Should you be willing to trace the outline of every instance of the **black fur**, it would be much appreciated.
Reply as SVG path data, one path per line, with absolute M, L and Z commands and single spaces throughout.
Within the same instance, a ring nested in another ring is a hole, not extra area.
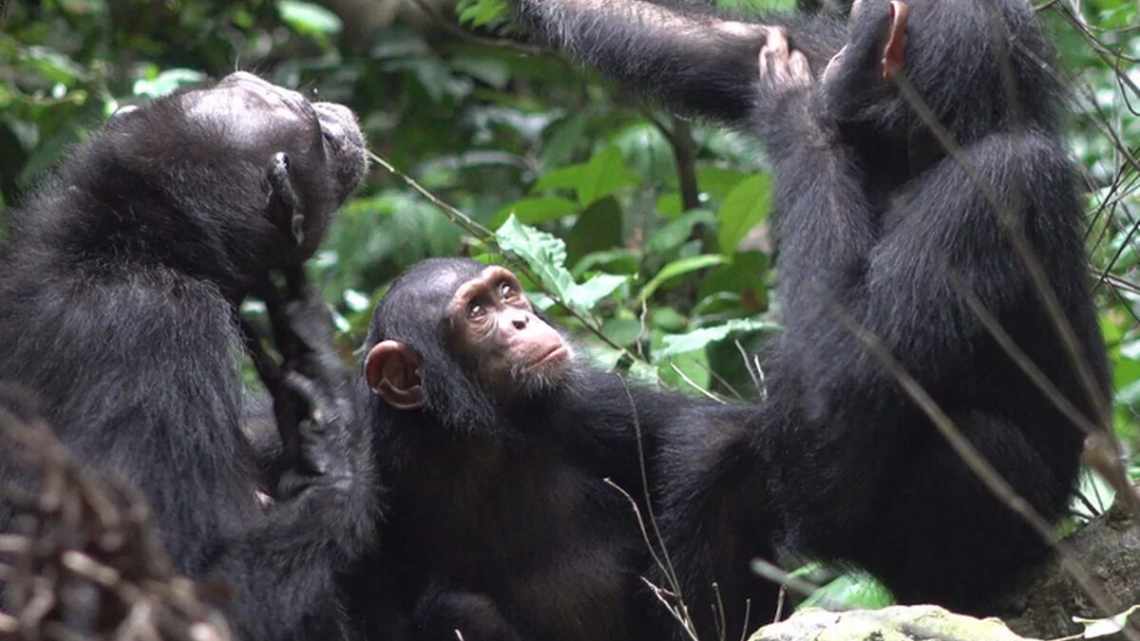
M 234 306 L 268 268 L 298 263 L 313 251 L 332 213 L 364 174 L 362 138 L 346 109 L 308 102 L 246 74 L 234 74 L 212 88 L 179 93 L 117 116 L 65 160 L 56 173 L 11 214 L 11 232 L 0 277 L 0 378 L 30 387 L 44 401 L 45 417 L 79 460 L 134 484 L 147 496 L 164 544 L 180 572 L 197 579 L 220 579 L 233 590 L 230 618 L 244 639 L 336 638 L 344 624 L 337 605 L 333 573 L 358 555 L 371 538 L 374 500 L 367 443 L 357 444 L 336 417 L 327 417 L 306 450 L 329 473 L 313 476 L 295 498 L 264 509 L 255 496 L 259 480 L 252 449 L 240 430 L 242 386 L 238 366 L 243 347 Z M 226 116 L 234 106 L 209 107 L 228 95 L 259 106 L 235 118 Z M 268 173 L 275 162 L 288 170 L 272 187 Z M 303 204 L 300 210 L 286 207 L 289 198 Z M 13 471 L 7 465 L 0 470 L 9 483 Z
M 489 401 L 493 396 L 471 381 L 458 357 L 447 347 L 444 308 L 459 285 L 480 273 L 485 266 L 467 259 L 432 259 L 417 264 L 399 278 L 377 308 L 366 348 L 388 339 L 401 341 L 420 354 L 427 402 L 424 410 L 395 410 L 373 395 L 369 412 L 389 504 L 381 553 L 357 577 L 358 614 L 368 622 L 370 639 L 453 639 L 457 628 L 468 641 L 526 639 L 599 641 L 661 638 L 644 613 L 655 607 L 639 581 L 650 560 L 628 500 L 602 480 L 608 478 L 636 498 L 644 497 L 634 408 L 646 457 L 655 447 L 655 434 L 662 425 L 703 404 L 684 397 L 626 386 L 614 375 L 577 364 L 566 380 L 533 392 L 527 400 L 504 408 Z
M 1083 431 L 1014 363 L 969 301 L 977 301 L 1090 424 L 1104 425 L 1110 379 L 1088 287 L 1078 187 L 1059 132 L 1059 89 L 1049 65 L 1053 54 L 1028 4 L 1017 0 L 912 0 L 902 84 L 875 81 L 887 3 L 867 0 L 847 32 L 836 18 L 764 16 L 765 23 L 787 25 L 792 48 L 803 48 L 816 76 L 846 39 L 849 58 L 826 84 L 788 92 L 759 83 L 757 55 L 764 38 L 727 39 L 715 17 L 674 12 L 637 0 L 524 0 L 520 14 L 539 33 L 584 61 L 665 101 L 668 106 L 749 128 L 766 143 L 776 171 L 780 288 L 786 331 L 772 346 L 766 362 L 768 398 L 747 428 L 717 440 L 667 445 L 662 469 L 666 530 L 694 612 L 707 612 L 716 576 L 729 618 L 728 638 L 738 636 L 749 556 L 771 554 L 770 540 L 816 556 L 858 564 L 880 575 L 903 603 L 932 602 L 981 613 L 1007 579 L 1046 550 L 1043 539 L 986 489 L 899 385 L 895 376 L 851 329 L 864 328 L 929 393 L 967 439 L 1029 505 L 1050 521 L 1063 515 L 1077 474 Z M 728 519 L 749 511 L 772 515 L 778 526 L 765 532 L 765 521 L 736 528 Z M 754 612 L 770 616 L 770 591 L 752 592 Z M 902 91 L 908 85 L 939 125 L 934 128 Z M 1060 326 L 1076 335 L 1076 355 L 1066 347 Z M 1057 298 L 1060 318 L 1048 311 L 1045 296 Z M 703 634 L 716 634 L 708 617 L 701 621 Z M 939 135 L 953 140 L 950 154 Z

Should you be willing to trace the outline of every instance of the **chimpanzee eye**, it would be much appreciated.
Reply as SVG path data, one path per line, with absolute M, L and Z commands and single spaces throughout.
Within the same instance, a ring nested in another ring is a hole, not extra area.
M 504 300 L 508 300 L 514 297 L 516 293 L 514 286 L 508 281 L 505 281 L 500 284 L 500 295 Z
M 483 306 L 478 303 L 472 303 L 468 306 L 467 313 L 467 318 L 471 320 L 476 320 L 483 317 L 486 312 Z

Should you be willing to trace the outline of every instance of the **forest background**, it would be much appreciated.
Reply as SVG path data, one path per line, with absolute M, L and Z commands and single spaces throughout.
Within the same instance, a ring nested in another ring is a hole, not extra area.
M 273 82 L 350 106 L 359 116 L 371 149 L 414 178 L 415 186 L 374 164 L 365 183 L 343 209 L 309 270 L 336 314 L 339 346 L 348 360 L 362 341 L 373 305 L 400 271 L 423 257 L 459 255 L 512 260 L 527 276 L 541 306 L 575 333 L 599 364 L 691 393 L 750 400 L 762 395 L 763 377 L 750 356 L 780 328 L 773 246 L 767 233 L 773 181 L 761 147 L 744 135 L 680 118 L 636 99 L 530 42 L 512 28 L 506 0 L 332 0 L 311 3 L 294 0 L 47 0 L 40 2 L 0 0 L 0 219 L 66 152 L 119 107 L 240 69 L 256 72 Z M 1130 453 L 1140 441 L 1140 0 L 1048 0 L 1036 5 L 1059 49 L 1063 82 L 1070 89 L 1069 148 L 1085 174 L 1090 272 L 1114 374 L 1114 429 Z M 1088 476 L 1070 528 L 1112 503 L 1112 490 Z M 732 10 L 796 10 L 795 0 L 719 0 Z M 858 580 L 855 599 L 870 605 L 880 596 Z M 1131 453 L 1129 472 L 1140 480 L 1140 456 Z M 816 9 L 829 0 L 800 1 L 798 9 Z M 426 199 L 418 186 L 454 208 Z M 253 317 L 263 312 L 254 302 L 244 311 Z

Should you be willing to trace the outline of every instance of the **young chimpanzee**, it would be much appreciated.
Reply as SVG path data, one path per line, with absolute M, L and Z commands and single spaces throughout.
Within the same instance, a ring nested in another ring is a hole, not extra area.
M 707 584 L 724 567 L 743 572 L 738 542 L 693 539 L 702 524 L 760 505 L 780 516 L 779 541 L 816 556 L 859 564 L 882 577 L 904 603 L 930 601 L 977 613 L 1014 571 L 1045 551 L 1044 541 L 1009 506 L 994 497 L 908 395 L 882 357 L 887 354 L 924 389 L 976 450 L 1027 503 L 1048 520 L 1063 514 L 1076 477 L 1084 427 L 1104 425 L 1110 380 L 1088 287 L 1078 187 L 1060 137 L 1057 82 L 1048 64 L 1053 55 L 1029 5 L 1021 0 L 859 0 L 845 29 L 835 17 L 762 17 L 769 27 L 679 11 L 633 0 L 523 0 L 522 16 L 548 39 L 613 76 L 643 88 L 676 108 L 749 127 L 767 144 L 777 177 L 780 296 L 787 330 L 772 347 L 766 366 L 768 398 L 751 424 L 750 438 L 727 439 L 719 456 L 687 457 L 683 449 L 668 450 L 685 473 L 666 479 L 665 522 L 679 573 L 690 581 L 690 607 L 699 614 L 712 596 Z M 766 491 L 739 505 L 725 500 L 733 478 L 761 479 Z M 742 597 L 720 588 L 731 622 Z M 1026 369 L 1042 373 L 1052 391 L 1034 382 Z
M 336 638 L 346 628 L 335 590 L 335 572 L 357 557 L 372 538 L 375 495 L 368 444 L 349 428 L 354 419 L 342 382 L 325 375 L 321 307 L 301 304 L 279 329 L 294 348 L 284 379 L 309 412 L 299 423 L 299 457 L 276 505 L 261 507 L 254 455 L 239 426 L 242 385 L 238 366 L 243 344 L 235 309 L 240 298 L 275 268 L 295 267 L 314 251 L 332 214 L 364 175 L 363 139 L 351 112 L 339 105 L 313 102 L 245 73 L 235 73 L 210 87 L 190 89 L 116 114 L 104 128 L 66 158 L 56 173 L 11 214 L 11 229 L 0 272 L 0 379 L 30 387 L 44 402 L 47 420 L 79 461 L 131 483 L 147 496 L 163 543 L 181 574 L 223 581 L 234 594 L 228 611 L 235 629 L 246 639 Z M 13 482 L 13 468 L 0 467 L 4 482 Z
M 626 385 L 614 375 L 588 367 L 562 335 L 534 311 L 515 276 L 505 268 L 463 259 L 428 259 L 400 276 L 377 308 L 366 345 L 365 378 L 373 393 L 368 418 L 376 434 L 375 448 L 388 492 L 384 541 L 379 554 L 358 576 L 356 614 L 367 622 L 370 639 L 456 639 L 456 629 L 467 641 L 522 639 L 599 641 L 660 638 L 644 615 L 651 603 L 639 580 L 648 566 L 648 551 L 627 498 L 604 481 L 607 477 L 634 497 L 645 497 L 638 429 L 649 452 L 659 426 L 705 404 L 682 397 Z M 711 408 L 710 417 L 727 410 Z

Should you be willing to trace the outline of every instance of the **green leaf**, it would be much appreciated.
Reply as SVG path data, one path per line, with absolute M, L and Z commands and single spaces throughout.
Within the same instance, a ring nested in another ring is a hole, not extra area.
M 576 187 L 579 201 L 583 206 L 587 206 L 602 198 L 611 194 L 625 186 L 638 183 L 637 176 L 628 169 L 618 147 L 610 145 L 594 155 L 582 170 Z
M 574 285 L 573 277 L 564 266 L 566 258 L 566 248 L 562 240 L 548 233 L 522 224 L 515 216 L 511 215 L 498 229 L 495 235 L 497 243 L 503 250 L 514 254 L 525 262 L 540 280 L 542 285 L 559 298 L 565 299 L 569 291 Z
M 699 224 L 713 225 L 717 222 L 713 213 L 702 209 L 698 209 L 684 214 L 669 222 L 653 232 L 646 241 L 645 250 L 648 254 L 662 254 L 679 246 L 689 239 L 692 234 L 692 228 Z
M 500 226 L 513 214 L 521 222 L 525 224 L 536 224 L 553 220 L 577 213 L 580 209 L 576 202 L 564 198 L 553 196 L 529 198 L 517 201 L 505 207 L 495 214 L 491 221 L 490 226 L 494 228 Z
M 829 609 L 841 608 L 852 609 L 878 609 L 894 604 L 894 597 L 884 585 L 868 574 L 861 572 L 848 572 L 816 590 L 798 606 L 797 610 L 809 607 L 821 607 Z
M 682 356 L 656 361 L 658 374 L 663 382 L 669 387 L 691 393 L 699 393 L 695 388 L 708 391 L 711 381 L 711 371 L 707 353 L 703 351 L 689 353 Z
M 562 189 L 577 191 L 579 185 L 583 178 L 586 168 L 586 164 L 573 164 L 543 174 L 532 187 L 531 192 L 544 192 Z
M 723 340 L 736 332 L 751 332 L 765 330 L 775 330 L 779 327 L 771 323 L 752 319 L 734 319 L 720 325 L 702 328 L 683 334 L 673 334 L 665 335 L 662 340 L 662 347 L 654 352 L 654 361 L 660 361 L 676 355 L 702 350 L 711 343 Z
M 461 0 L 456 7 L 459 23 L 477 27 L 483 27 L 506 19 L 509 15 L 509 8 L 505 0 Z
M 206 79 L 205 74 L 195 70 L 180 68 L 176 68 L 163 71 L 153 78 L 136 80 L 132 88 L 133 95 L 155 98 L 170 94 L 184 85 L 200 83 Z
M 640 254 L 632 249 L 622 248 L 616 248 L 590 253 L 583 257 L 573 268 L 574 276 L 579 277 L 594 268 L 604 267 L 606 271 L 630 274 L 637 273 L 640 262 Z
M 757 224 L 765 219 L 771 208 L 771 194 L 772 182 L 770 176 L 761 174 L 745 179 L 729 192 L 717 214 L 719 222 L 718 240 L 721 252 L 727 255 L 732 255 L 749 231 Z
M 608 197 L 595 202 L 579 215 L 578 219 L 565 238 L 569 260 L 573 262 L 590 253 L 622 245 L 622 209 L 616 198 Z
M 503 61 L 487 57 L 466 57 L 453 60 L 450 65 L 457 71 L 461 71 L 497 89 L 503 90 L 511 78 L 509 67 Z
M 70 85 L 87 76 L 86 70 L 66 55 L 48 47 L 38 46 L 29 46 L 21 54 L 23 64 L 42 77 L 54 83 Z M 4 16 L 0 12 L 0 20 Z
M 671 307 L 664 306 L 654 308 L 651 312 L 651 322 L 653 327 L 667 331 L 677 332 L 685 328 L 688 323 L 688 319 Z
M 637 318 L 612 318 L 606 320 L 602 326 L 602 333 L 618 345 L 627 346 L 631 345 L 641 336 L 642 330 L 642 324 Z
M 546 232 L 522 224 L 512 215 L 496 232 L 496 240 L 502 249 L 515 255 L 522 260 L 540 281 L 541 286 L 577 313 L 586 315 L 601 300 L 609 295 L 628 280 L 627 276 L 598 274 L 582 285 L 576 284 L 570 272 L 565 268 L 566 248 L 562 240 Z
M 338 16 L 322 6 L 312 3 L 295 0 L 279 0 L 277 5 L 279 14 L 282 20 L 297 32 L 305 35 L 316 36 L 324 36 L 333 35 L 340 32 L 342 28 L 342 22 Z
M 628 281 L 630 277 L 623 275 L 597 274 L 585 283 L 574 285 L 569 292 L 570 301 L 573 305 L 586 310 L 591 310 L 603 299 L 611 294 Z
M 702 164 L 697 167 L 697 175 L 698 183 L 702 192 L 707 194 L 709 198 L 717 202 L 723 202 L 729 193 L 743 181 L 756 175 L 756 172 L 746 170 L 729 168 L 717 165 Z
M 677 217 L 683 213 L 683 206 L 680 193 L 675 192 L 662 195 L 658 198 L 655 209 L 660 216 L 667 219 L 672 219 Z
M 728 262 L 725 257 L 718 255 L 699 255 L 674 261 L 664 266 L 645 286 L 638 295 L 638 300 L 645 301 L 663 284 L 669 280 L 691 272 Z

